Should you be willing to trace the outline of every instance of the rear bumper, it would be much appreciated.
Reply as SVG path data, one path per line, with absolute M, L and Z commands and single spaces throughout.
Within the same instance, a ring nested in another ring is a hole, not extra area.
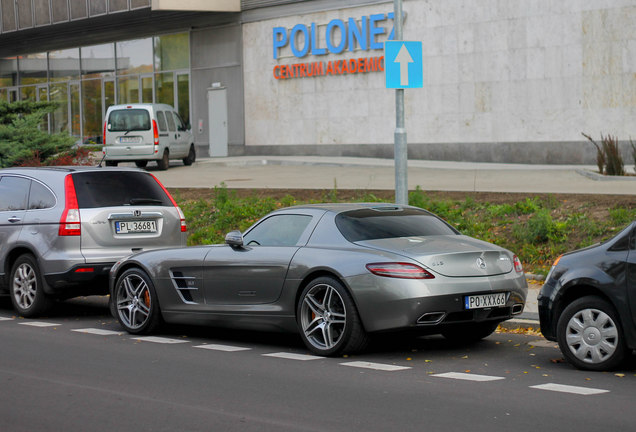
M 48 295 L 59 296 L 96 295 L 108 294 L 108 277 L 110 269 L 116 263 L 110 262 L 108 263 L 99 263 L 76 265 L 66 272 L 45 274 L 44 278 L 46 282 L 45 291 Z

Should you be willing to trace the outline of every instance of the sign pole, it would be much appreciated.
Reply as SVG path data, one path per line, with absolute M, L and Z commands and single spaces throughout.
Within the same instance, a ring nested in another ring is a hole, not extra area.
M 395 199 L 397 204 L 404 205 L 408 204 L 407 160 L 407 142 L 404 115 L 404 88 L 396 88 L 396 126 L 394 134 L 394 152 L 395 174 Z M 394 39 L 399 41 L 403 40 L 402 19 L 403 14 L 402 9 L 402 0 L 394 0 Z M 385 62 L 387 61 L 385 56 Z

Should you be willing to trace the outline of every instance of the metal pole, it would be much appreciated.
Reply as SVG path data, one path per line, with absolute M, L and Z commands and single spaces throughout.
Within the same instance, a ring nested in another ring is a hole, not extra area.
M 394 151 L 395 173 L 395 188 L 396 192 L 395 199 L 397 204 L 405 205 L 408 204 L 407 160 L 407 142 L 404 115 L 404 89 L 396 89 L 396 126 L 394 134 Z M 394 0 L 394 39 L 399 41 L 403 39 L 402 20 L 403 13 L 402 10 L 402 0 Z

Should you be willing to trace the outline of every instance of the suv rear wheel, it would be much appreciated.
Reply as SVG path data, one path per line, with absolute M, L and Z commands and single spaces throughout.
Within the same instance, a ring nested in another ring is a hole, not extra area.
M 10 295 L 13 306 L 18 313 L 26 318 L 35 317 L 42 314 L 48 310 L 52 303 L 52 299 L 48 298 L 44 292 L 43 287 L 43 282 L 37 261 L 33 255 L 27 254 L 19 256 L 13 265 L 10 276 Z

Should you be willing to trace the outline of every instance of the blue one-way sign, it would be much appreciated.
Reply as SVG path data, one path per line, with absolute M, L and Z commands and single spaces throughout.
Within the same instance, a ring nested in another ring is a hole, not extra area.
M 422 42 L 416 41 L 385 41 L 384 57 L 386 88 L 423 88 L 423 70 L 422 47 Z

